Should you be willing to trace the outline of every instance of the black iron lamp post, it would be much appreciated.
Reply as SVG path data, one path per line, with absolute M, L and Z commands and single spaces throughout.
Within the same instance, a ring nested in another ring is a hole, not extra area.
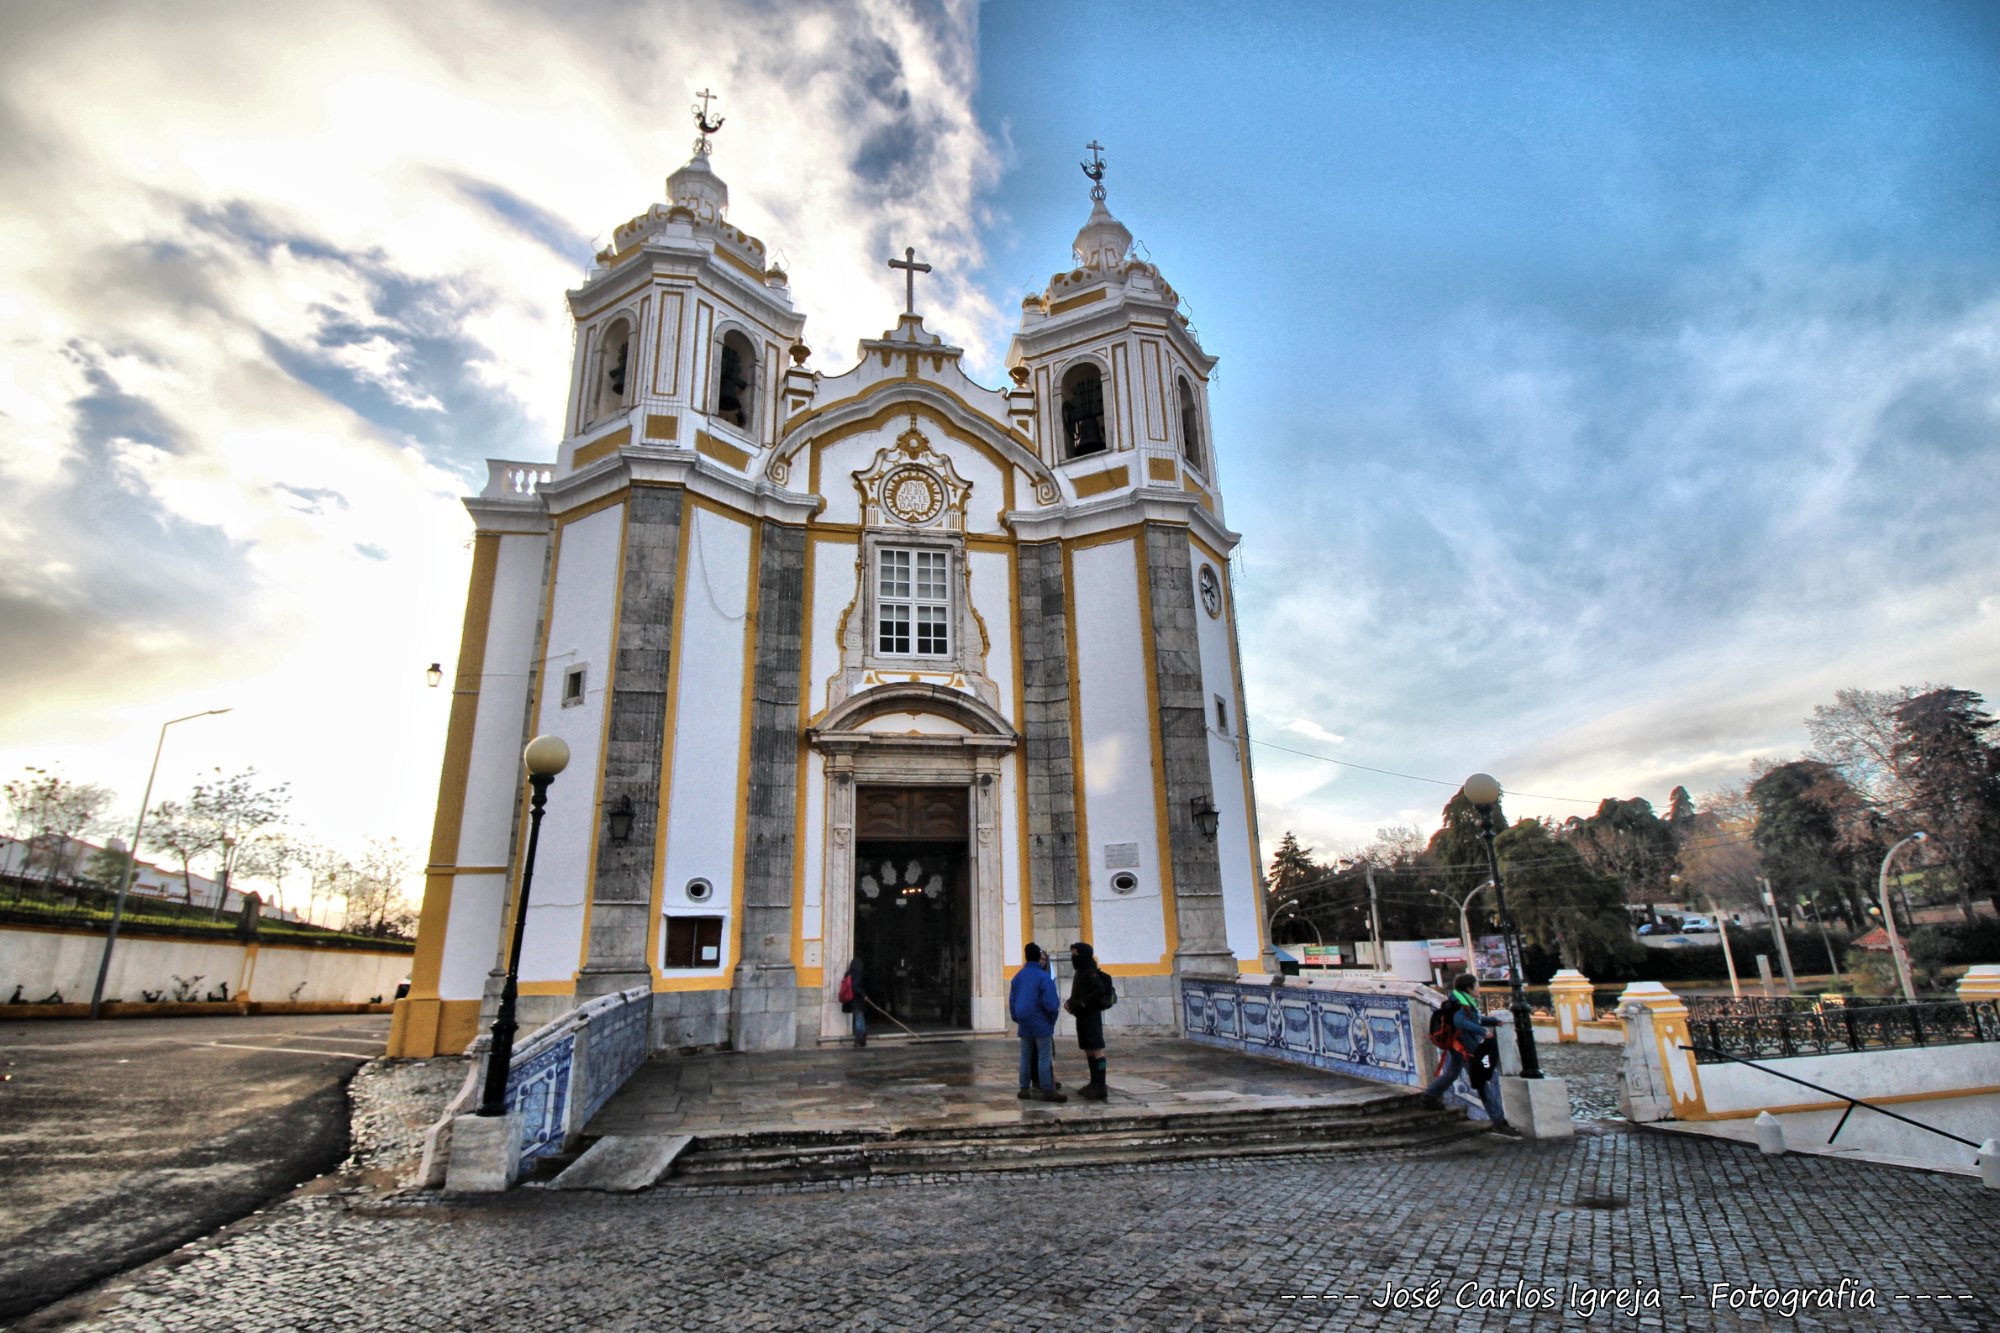
M 491 1046 L 482 1101 L 477 1114 L 484 1116 L 505 1115 L 506 1089 L 516 1031 L 517 981 L 539 834 L 549 786 L 570 760 L 569 746 L 559 738 L 543 735 L 531 740 L 523 754 L 531 790 L 530 829 L 505 978 L 494 1023 L 491 1028 Z
M 1515 922 L 1507 903 L 1495 846 L 1496 833 L 1493 824 L 1493 812 L 1502 795 L 1500 784 L 1490 774 L 1476 773 L 1465 781 L 1462 790 L 1468 801 L 1480 812 L 1482 825 L 1480 836 L 1485 848 L 1501 927 L 1509 960 L 1511 1003 L 1523 1078 L 1542 1079 L 1532 1030 L 1531 1015 L 1524 988 L 1522 951 Z

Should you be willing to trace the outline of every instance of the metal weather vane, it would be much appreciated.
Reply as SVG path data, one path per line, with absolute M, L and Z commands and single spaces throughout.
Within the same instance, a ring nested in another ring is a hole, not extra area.
M 709 104 L 715 96 L 711 91 L 705 89 L 696 94 L 701 103 L 690 108 L 700 133 L 693 150 L 697 156 L 705 157 L 711 154 L 713 148 L 708 138 L 723 126 L 725 118 L 717 116 L 712 122 L 708 119 Z
M 1092 161 L 1079 163 L 1083 172 L 1092 182 L 1091 197 L 1094 202 L 1102 203 L 1106 198 L 1103 181 L 1107 168 L 1101 154 L 1103 146 L 1094 139 L 1085 146 L 1092 152 Z

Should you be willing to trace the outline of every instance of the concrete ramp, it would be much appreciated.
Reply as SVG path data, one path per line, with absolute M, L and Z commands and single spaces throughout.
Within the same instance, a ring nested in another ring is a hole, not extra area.
M 692 1136 L 686 1134 L 666 1136 L 617 1136 L 602 1138 L 549 1184 L 553 1189 L 633 1192 L 650 1187 L 671 1169 L 676 1160 L 692 1141 Z

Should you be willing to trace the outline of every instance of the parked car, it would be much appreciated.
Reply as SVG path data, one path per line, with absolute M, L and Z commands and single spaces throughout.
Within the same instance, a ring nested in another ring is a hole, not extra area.
M 1718 933 L 1718 927 L 1713 918 L 1695 915 L 1683 917 L 1680 926 L 1681 933 L 1693 934 L 1698 933 Z

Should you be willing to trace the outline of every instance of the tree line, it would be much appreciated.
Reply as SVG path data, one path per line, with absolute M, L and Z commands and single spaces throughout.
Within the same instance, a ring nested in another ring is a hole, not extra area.
M 288 822 L 291 800 L 288 782 L 269 782 L 252 766 L 231 774 L 218 768 L 179 798 L 159 800 L 146 815 L 140 859 L 149 851 L 162 863 L 178 867 L 184 899 L 193 902 L 193 878 L 199 869 L 221 885 L 244 893 L 249 882 L 261 883 L 271 904 L 313 923 L 379 935 L 412 933 L 417 912 L 402 888 L 415 871 L 414 859 L 395 838 L 369 838 L 356 853 L 332 847 Z M 123 823 L 110 817 L 117 795 L 100 784 L 74 781 L 50 769 L 31 767 L 0 788 L 11 816 L 13 837 L 23 850 L 22 877 L 52 883 L 81 883 L 115 891 L 136 851 L 116 843 L 85 857 L 87 840 L 108 837 Z M 212 909 L 219 918 L 227 894 L 219 886 Z
M 1753 762 L 1743 782 L 1695 798 L 1685 787 L 1674 787 L 1663 815 L 1644 797 L 1608 798 L 1589 816 L 1508 820 L 1500 807 L 1492 815 L 1508 899 L 1525 941 L 1571 967 L 1614 975 L 1642 948 L 1632 935 L 1635 919 L 1658 920 L 1661 904 L 1679 902 L 1698 912 L 1762 906 L 1765 893 L 1783 923 L 1837 924 L 1851 934 L 1877 923 L 1876 878 L 1887 850 L 1914 831 L 1928 834 L 1896 858 L 1899 919 L 1909 898 L 1947 902 L 1972 926 L 1981 900 L 2000 912 L 2000 728 L 1979 694 L 1948 685 L 1883 690 L 1843 689 L 1805 721 L 1810 748 L 1797 759 Z M 1274 926 L 1296 942 L 1314 927 L 1354 939 L 1368 935 L 1368 874 L 1375 878 L 1374 904 L 1386 938 L 1446 937 L 1458 934 L 1458 904 L 1488 879 L 1479 812 L 1458 792 L 1444 805 L 1438 830 L 1426 839 L 1412 826 L 1381 829 L 1371 844 L 1323 865 L 1287 831 L 1273 857 L 1268 878 Z M 1476 932 L 1492 919 L 1491 891 L 1483 891 L 1470 914 Z

